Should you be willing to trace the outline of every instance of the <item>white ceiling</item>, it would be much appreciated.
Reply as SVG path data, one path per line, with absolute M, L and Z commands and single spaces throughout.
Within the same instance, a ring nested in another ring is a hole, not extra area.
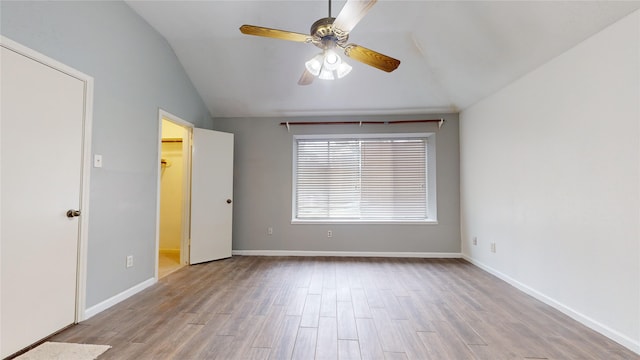
M 361 45 L 401 60 L 399 68 L 390 74 L 343 57 L 354 68 L 347 77 L 335 81 L 315 80 L 310 86 L 298 86 L 297 82 L 304 69 L 304 62 L 320 51 L 314 45 L 243 35 L 238 29 L 243 23 L 303 33 L 308 33 L 312 22 L 328 15 L 328 1 L 166 1 L 127 1 L 128 5 L 168 40 L 214 118 L 227 117 L 398 114 L 449 112 L 462 110 L 496 91 L 640 7 L 640 1 L 406 1 L 380 0 L 350 34 L 349 42 Z M 332 15 L 336 16 L 345 1 L 334 1 Z

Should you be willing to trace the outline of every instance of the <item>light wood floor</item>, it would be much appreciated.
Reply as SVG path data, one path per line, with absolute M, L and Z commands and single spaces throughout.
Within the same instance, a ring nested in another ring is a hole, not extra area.
M 180 252 L 163 252 L 159 252 L 158 265 L 158 278 L 161 279 L 183 267 L 184 265 L 180 263 Z
M 417 359 L 640 359 L 637 355 L 461 259 L 290 258 L 280 257 L 234 257 L 226 260 L 186 267 L 162 279 L 158 284 L 95 316 L 55 336 L 53 341 L 105 344 L 114 346 L 98 359 Z

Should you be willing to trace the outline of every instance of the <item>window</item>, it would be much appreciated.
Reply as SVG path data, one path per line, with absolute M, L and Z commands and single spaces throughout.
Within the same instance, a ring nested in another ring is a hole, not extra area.
M 368 135 L 358 135 L 294 136 L 293 182 L 293 222 L 436 222 L 435 197 L 435 139 L 433 134 L 374 134 Z

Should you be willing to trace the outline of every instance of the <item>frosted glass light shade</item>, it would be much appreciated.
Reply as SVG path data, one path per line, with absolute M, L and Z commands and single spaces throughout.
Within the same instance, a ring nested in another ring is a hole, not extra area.
M 335 79 L 334 72 L 327 69 L 323 67 L 322 71 L 320 73 L 319 78 L 323 80 L 333 80 Z
M 322 68 L 323 62 L 323 54 L 318 54 L 313 58 L 305 63 L 305 68 L 306 66 L 307 71 L 315 76 L 319 75 Z
M 340 58 L 335 52 L 331 50 L 327 50 L 324 56 L 324 67 L 329 70 L 332 71 L 336 70 L 341 63 L 341 59 Z
M 337 75 L 338 78 L 342 78 L 348 74 L 349 74 L 353 67 L 343 61 L 338 67 L 336 71 Z
M 308 72 L 314 76 L 318 77 L 323 80 L 332 80 L 346 76 L 352 69 L 350 65 L 342 61 L 339 55 L 332 50 L 325 50 L 324 52 L 316 55 L 305 63 L 305 67 Z

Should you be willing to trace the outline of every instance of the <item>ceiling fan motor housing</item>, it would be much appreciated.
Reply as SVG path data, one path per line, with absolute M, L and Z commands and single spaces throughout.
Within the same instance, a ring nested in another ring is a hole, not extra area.
M 335 18 L 331 17 L 325 17 L 327 18 L 322 18 L 313 23 L 310 30 L 310 33 L 313 38 L 313 44 L 318 47 L 325 50 L 333 48 L 336 46 L 344 47 L 348 39 L 348 34 L 334 28 L 333 25 Z

